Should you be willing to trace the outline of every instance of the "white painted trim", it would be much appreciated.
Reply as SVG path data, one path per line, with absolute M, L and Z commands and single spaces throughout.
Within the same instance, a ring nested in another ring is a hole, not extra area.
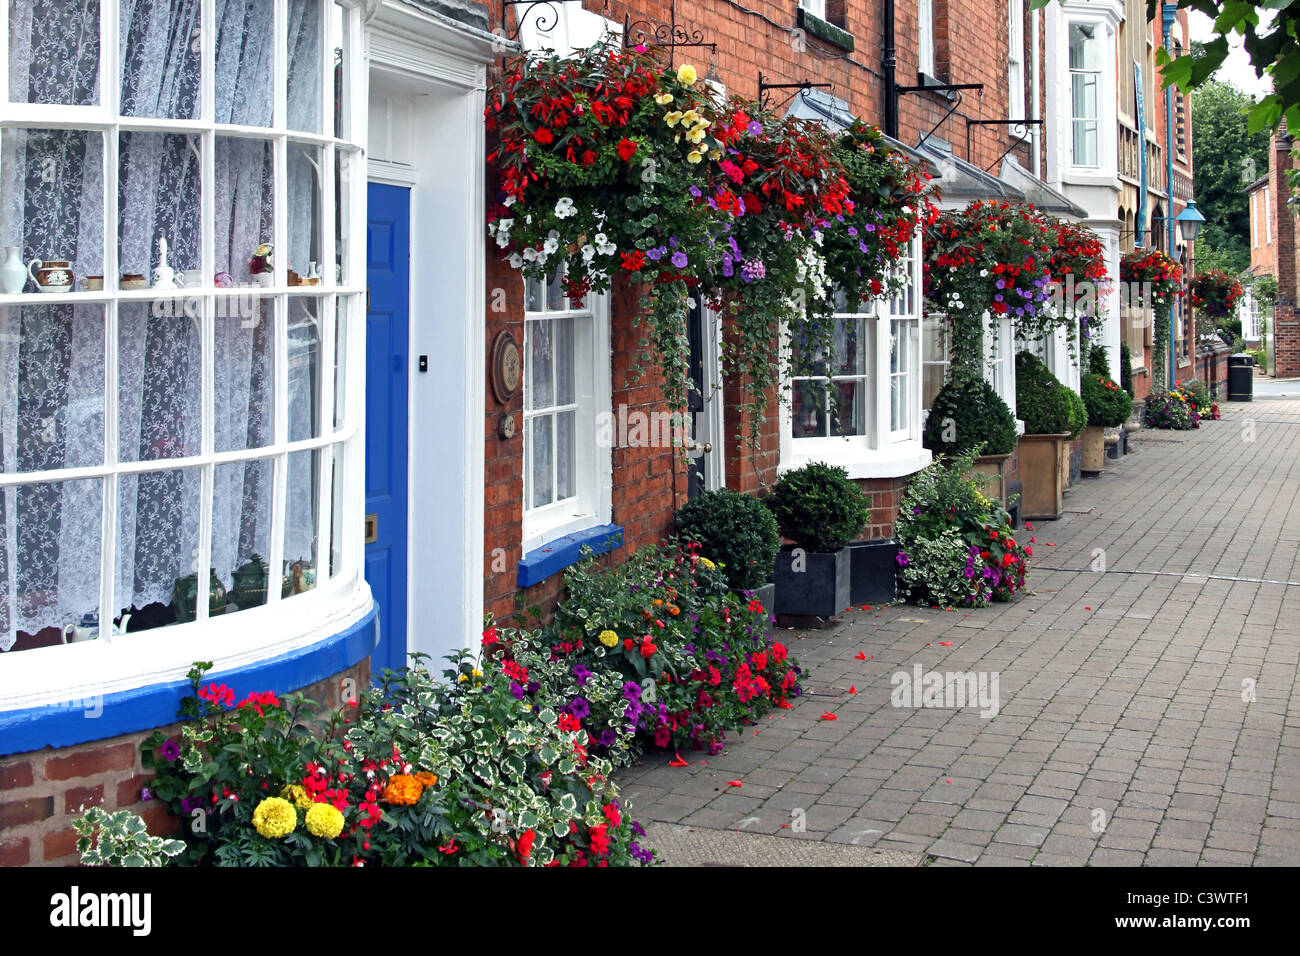
M 709 456 L 709 464 L 705 471 L 705 490 L 712 491 L 726 487 L 726 428 L 725 397 L 722 390 L 723 380 L 722 349 L 722 318 L 720 313 L 703 306 L 703 331 L 702 338 L 705 387 L 703 424 L 707 430 L 704 436 L 695 436 L 696 440 L 712 443 L 713 451 L 703 453 Z
M 367 182 L 379 183 L 401 187 L 413 188 L 418 180 L 418 171 L 415 167 L 380 159 L 369 157 L 367 161 Z

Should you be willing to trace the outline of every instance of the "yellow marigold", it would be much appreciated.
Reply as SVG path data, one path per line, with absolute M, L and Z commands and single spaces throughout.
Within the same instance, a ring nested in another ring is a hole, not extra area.
M 312 835 L 332 839 L 338 837 L 344 827 L 344 816 L 340 811 L 330 804 L 321 802 L 312 804 L 305 816 L 306 827 Z
M 305 810 L 311 808 L 314 804 L 312 799 L 303 786 L 296 784 L 285 787 L 281 794 L 281 797 L 293 803 L 296 808 Z
M 262 800 L 255 809 L 253 815 L 253 823 L 258 833 L 265 838 L 274 839 L 282 838 L 294 831 L 297 825 L 296 809 L 285 799 L 278 797 L 270 797 Z
M 613 648 L 619 641 L 618 635 L 612 630 L 606 629 L 599 632 L 598 641 L 607 648 Z
M 697 81 L 697 72 L 695 68 L 689 64 L 685 64 L 678 69 L 677 76 L 678 82 L 685 86 L 691 86 Z
M 415 779 L 424 787 L 430 787 L 436 785 L 438 778 L 436 775 L 430 772 L 421 772 L 414 775 Z
M 418 801 L 423 790 L 423 784 L 415 777 L 404 774 L 399 774 L 391 777 L 381 797 L 387 802 L 396 805 L 413 805 Z
M 700 557 L 697 563 L 711 570 L 715 569 L 716 565 L 709 559 L 704 557 Z

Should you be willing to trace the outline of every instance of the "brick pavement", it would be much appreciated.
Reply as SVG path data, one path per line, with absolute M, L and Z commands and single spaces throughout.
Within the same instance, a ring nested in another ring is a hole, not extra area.
M 848 615 L 836 630 L 787 635 L 791 650 L 810 672 L 806 694 L 793 709 L 772 714 L 714 758 L 691 753 L 691 767 L 671 768 L 659 753 L 619 775 L 639 819 L 924 853 L 937 865 L 1300 865 L 1300 698 L 1296 694 L 1300 631 L 1300 400 L 1223 404 L 1224 419 L 1190 433 L 1142 432 L 1131 441 L 1132 453 L 1070 491 L 1061 521 L 1036 523 L 1031 595 L 1013 604 L 951 612 L 901 605 Z M 998 674 L 1000 709 L 987 719 L 974 708 L 892 707 L 891 674 L 927 671 Z

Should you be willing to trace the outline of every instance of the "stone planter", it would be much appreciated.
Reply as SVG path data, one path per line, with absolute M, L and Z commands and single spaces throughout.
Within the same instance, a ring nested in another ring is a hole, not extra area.
M 1081 471 L 1095 474 L 1103 471 L 1105 459 L 1105 429 L 1101 426 L 1090 426 L 1085 428 L 1082 437 L 1082 452 Z
M 774 577 L 775 587 L 775 612 L 780 616 L 829 618 L 838 615 L 851 605 L 851 555 L 848 547 L 829 553 L 812 552 L 792 547 L 783 547 L 777 557 Z
M 891 603 L 896 597 L 897 556 L 900 546 L 895 538 L 851 542 L 848 546 L 850 554 L 850 603 L 855 606 Z
M 1018 448 L 1019 477 L 1021 482 L 1021 518 L 1031 520 L 1056 519 L 1060 517 L 1063 504 L 1062 473 L 1068 474 L 1064 452 L 1066 434 L 1026 435 L 1020 437 Z
M 1060 457 L 1060 472 L 1059 483 L 1062 494 L 1069 488 L 1071 471 L 1070 462 L 1072 441 L 1067 440 L 1062 440 L 1060 444 L 1059 459 Z
M 987 475 L 992 479 L 986 487 L 986 497 L 1001 502 L 1005 508 L 1008 464 L 1011 458 L 1011 453 L 1000 455 L 984 455 L 976 458 L 971 473 Z
M 1105 436 L 1106 457 L 1117 461 L 1125 452 L 1125 446 L 1126 442 L 1124 429 L 1121 427 L 1106 429 Z

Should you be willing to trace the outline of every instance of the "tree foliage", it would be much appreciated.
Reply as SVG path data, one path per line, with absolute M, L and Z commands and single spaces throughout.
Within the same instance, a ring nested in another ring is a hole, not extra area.
M 1268 134 L 1263 131 L 1250 131 L 1247 114 L 1254 103 L 1250 96 L 1229 84 L 1212 79 L 1202 87 L 1192 99 L 1194 182 L 1194 193 L 1207 220 L 1197 241 L 1198 266 L 1205 263 L 1236 274 L 1250 265 L 1250 222 L 1246 188 L 1268 170 Z

